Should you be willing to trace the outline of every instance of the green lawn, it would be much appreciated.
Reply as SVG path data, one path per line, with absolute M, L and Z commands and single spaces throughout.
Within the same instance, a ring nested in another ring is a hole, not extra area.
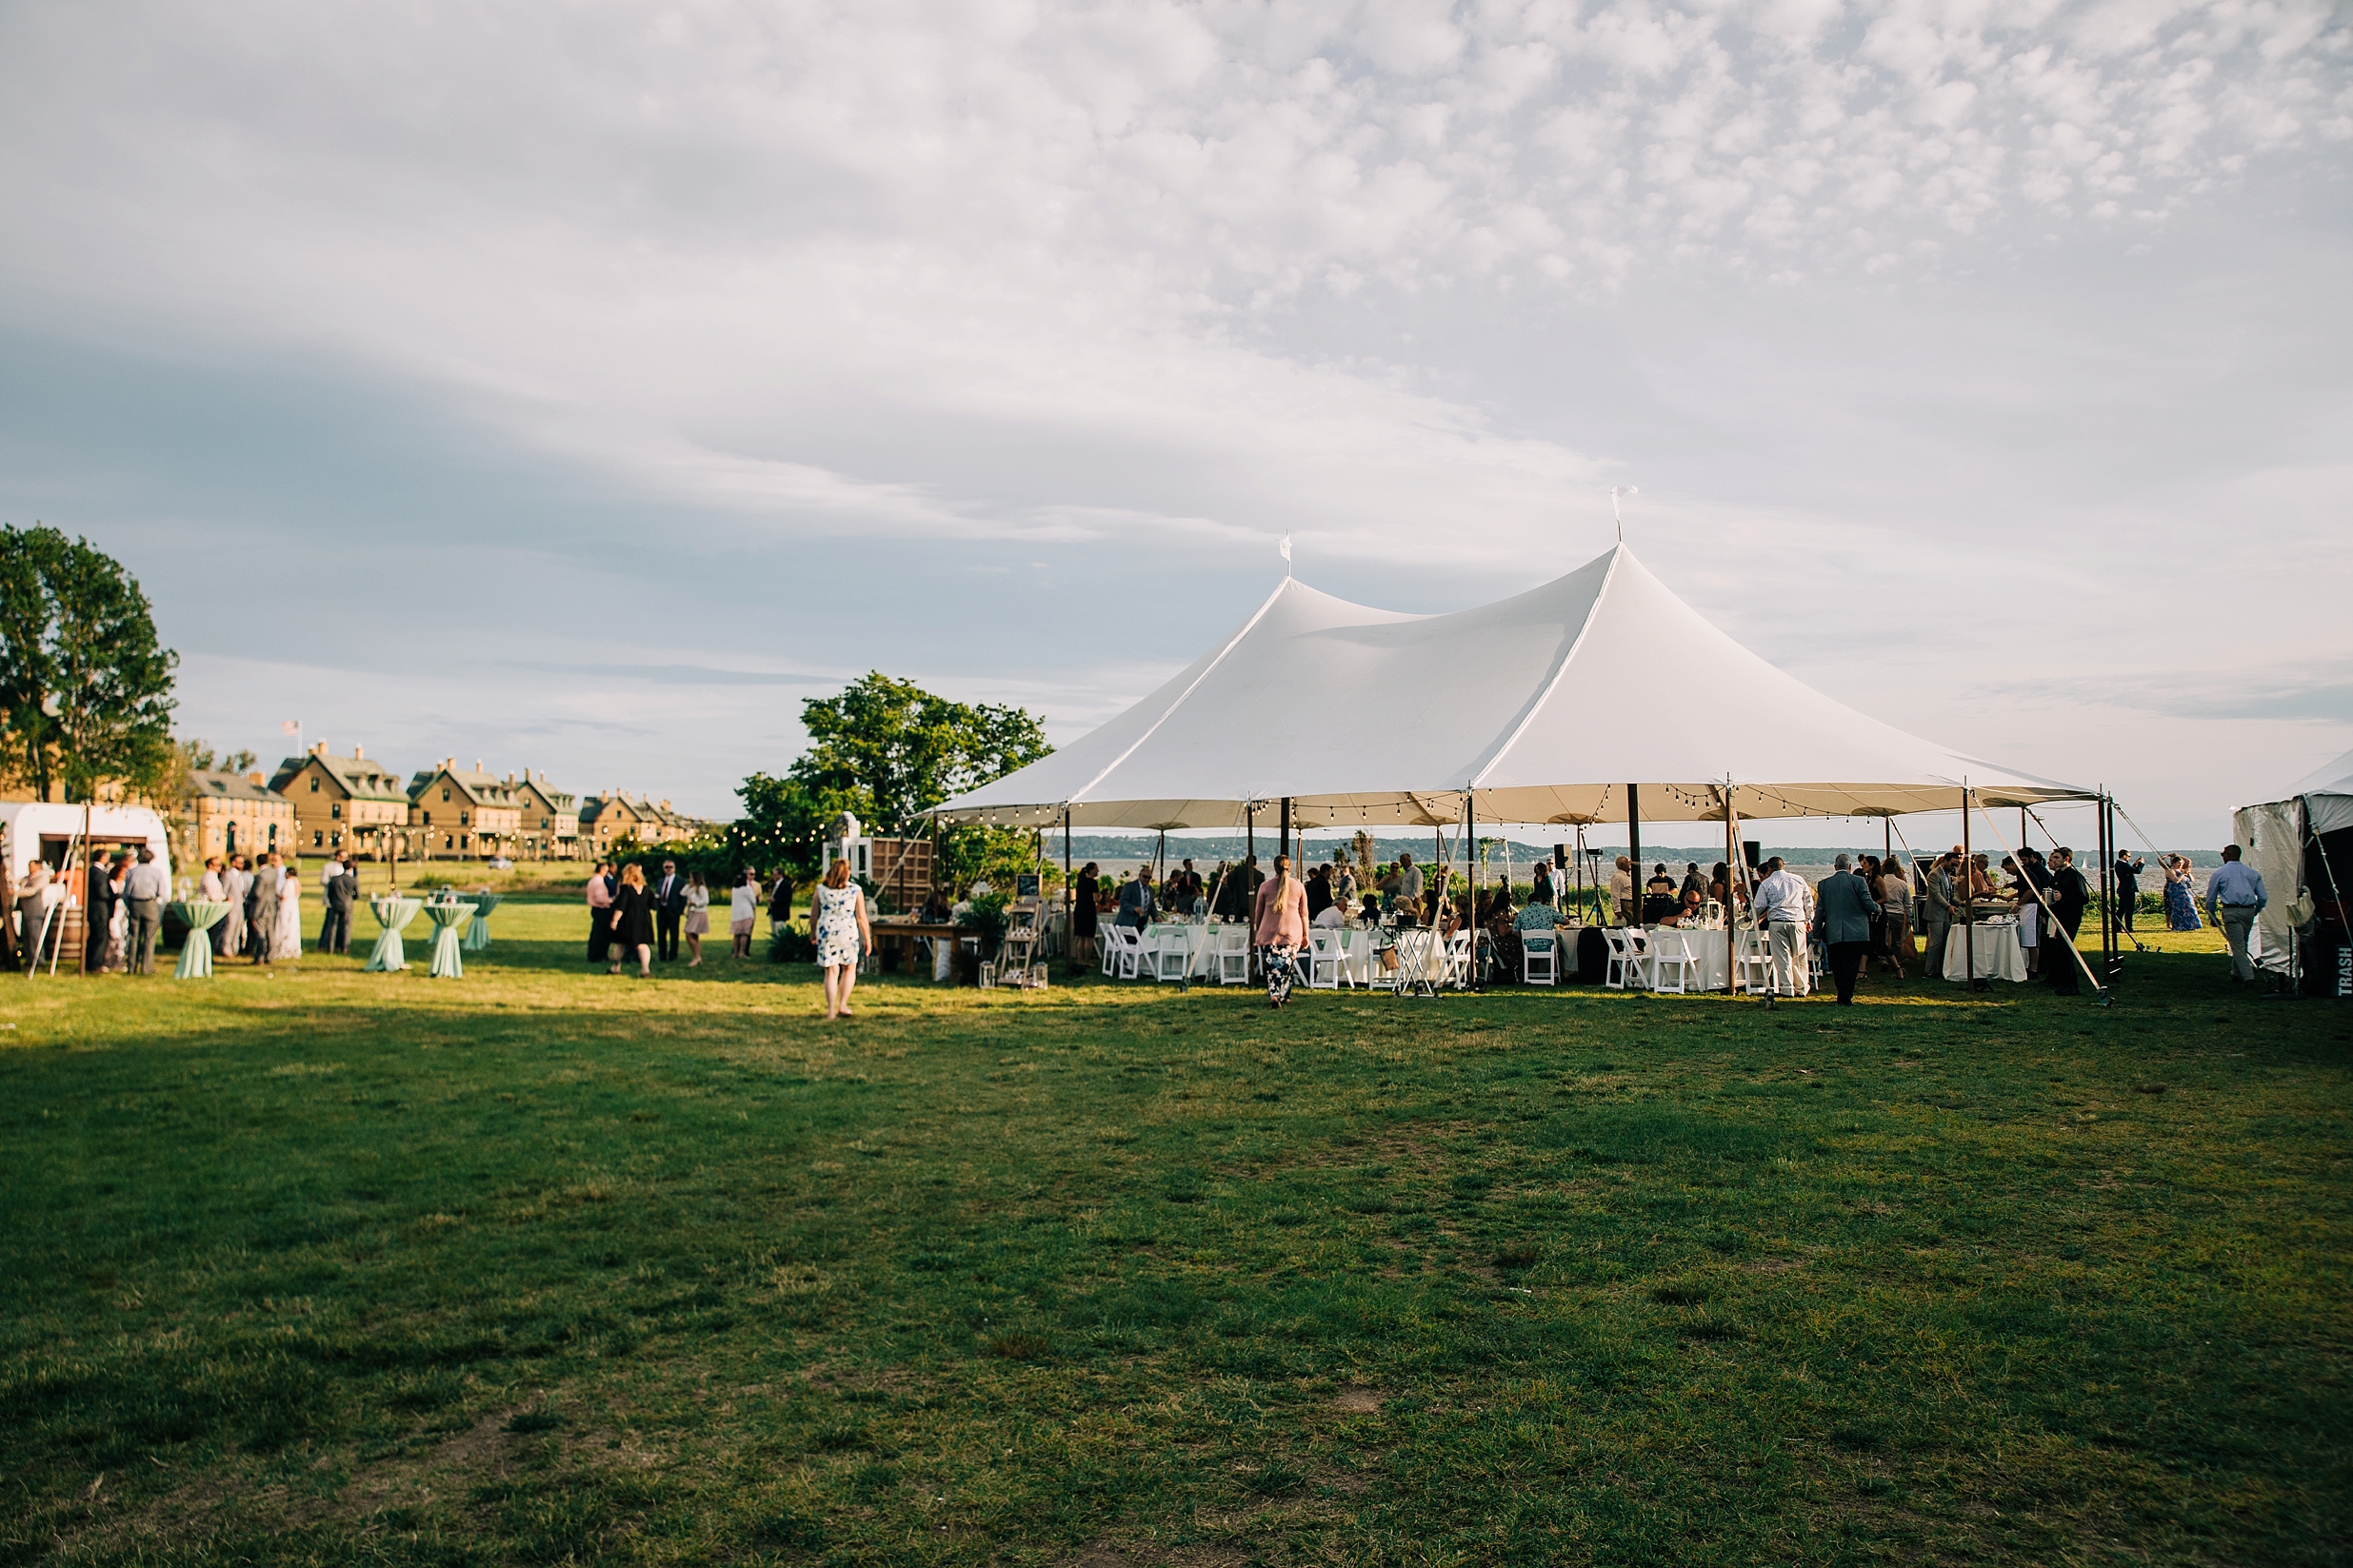
M 2226 986 L 2209 937 L 2133 959 L 2120 1003 L 1873 982 L 1861 1007 L 1541 992 L 1417 1001 L 1306 993 L 1279 1017 L 1245 993 L 1082 983 L 1029 996 L 870 984 L 852 1023 L 820 1023 L 812 970 L 715 961 L 648 983 L 586 972 L 571 901 L 502 907 L 496 947 L 460 983 L 360 974 L 352 959 L 214 981 L 0 982 L 0 1560 L 35 1561 L 1051 1563 L 2344 1562 L 2349 1548 L 2348 1012 L 2338 1003 L 2267 1003 Z

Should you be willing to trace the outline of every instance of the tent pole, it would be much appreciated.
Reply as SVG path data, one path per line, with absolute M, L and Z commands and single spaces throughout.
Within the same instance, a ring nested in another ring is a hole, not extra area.
M 1472 853 L 1477 845 L 1474 794 L 1467 786 L 1465 793 L 1466 856 L 1466 880 L 1467 886 L 1466 923 L 1471 938 L 1470 968 L 1466 980 L 1466 988 L 1474 992 L 1481 990 L 1478 973 L 1478 937 L 1480 929 L 1477 923 L 1478 873 L 1471 872 Z
M 1280 834 L 1282 845 L 1279 854 L 1286 857 L 1291 854 L 1292 817 L 1290 797 L 1284 797 L 1281 802 L 1281 812 Z
M 1733 891 L 1733 881 L 1738 861 L 1737 821 L 1733 799 L 1733 783 L 1731 774 L 1727 773 L 1725 800 L 1725 843 L 1727 851 L 1726 877 L 1724 892 L 1724 915 L 1725 922 L 1727 959 L 1726 995 L 1737 994 L 1738 972 L 1736 903 Z
M 1971 795 L 1964 776 L 1962 792 L 1962 822 L 1964 862 L 1961 868 L 1962 876 L 1964 949 L 1964 979 L 1967 989 L 1974 991 L 1982 984 L 1974 970 L 1974 866 L 1970 828 Z
M 1065 876 L 1064 898 L 1066 918 L 1065 943 L 1065 955 L 1075 970 L 1075 912 L 1074 884 L 1071 863 L 1071 812 L 1067 804 L 1064 819 L 1065 841 L 1063 857 Z
M 2112 965 L 2112 929 L 2116 917 L 2112 866 L 2113 855 L 2109 844 L 2105 789 L 2103 783 L 2096 807 L 2095 824 L 2100 862 L 2100 900 L 2102 911 L 2101 934 L 2104 976 L 2112 983 L 2114 976 Z
M 1627 920 L 1624 911 L 1619 912 L 1621 924 L 1638 924 L 1645 905 L 1645 880 L 1641 868 L 1643 861 L 1640 836 L 1639 785 L 1628 784 L 1628 814 L 1631 899 L 1635 919 Z

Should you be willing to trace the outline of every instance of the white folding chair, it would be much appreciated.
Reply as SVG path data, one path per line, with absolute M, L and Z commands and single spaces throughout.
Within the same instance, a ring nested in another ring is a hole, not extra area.
M 1250 977 L 1248 929 L 1237 923 L 1220 928 L 1216 934 L 1213 954 L 1216 980 L 1221 984 L 1248 984 Z
M 1101 953 L 1101 974 L 1106 978 L 1114 978 L 1117 972 L 1120 945 L 1117 937 L 1119 927 L 1099 925 L 1097 941 Z
M 1772 989 L 1772 980 L 1769 937 L 1764 929 L 1748 929 L 1737 933 L 1732 982 L 1735 991 L 1768 992 Z
M 1311 989 L 1338 989 L 1345 976 L 1346 962 L 1340 932 L 1328 929 L 1311 930 L 1307 963 L 1307 986 Z
M 1460 929 L 1446 941 L 1439 982 L 1443 986 L 1449 985 L 1457 989 L 1468 989 L 1471 981 L 1473 932 Z
M 1687 992 L 1689 977 L 1696 961 L 1690 949 L 1688 938 L 1680 931 L 1668 931 L 1655 934 L 1647 944 L 1649 988 L 1657 992 L 1682 994 Z M 1666 978 L 1671 969 L 1675 982 L 1669 987 Z
M 1604 934 L 1608 946 L 1608 957 L 1605 971 L 1605 987 L 1612 989 L 1643 988 L 1646 947 L 1646 933 L 1639 926 L 1605 928 Z
M 1139 979 L 1143 959 L 1141 936 L 1135 928 L 1124 926 L 1109 927 L 1110 945 L 1107 956 L 1116 958 L 1116 978 L 1130 981 Z
M 1192 941 L 1193 927 L 1184 924 L 1169 924 L 1159 929 L 1159 945 L 1153 957 L 1153 973 L 1156 981 L 1185 981 L 1189 974 L 1193 957 Z
M 1552 986 L 1558 982 L 1558 938 L 1552 934 L 1530 931 L 1522 934 L 1521 942 L 1523 952 L 1523 984 Z

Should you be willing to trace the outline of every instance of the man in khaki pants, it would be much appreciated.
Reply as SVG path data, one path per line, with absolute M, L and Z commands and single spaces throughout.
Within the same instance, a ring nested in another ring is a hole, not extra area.
M 2262 877 L 2242 862 L 2240 848 L 2235 843 L 2223 848 L 2223 863 L 2208 883 L 2208 917 L 2224 931 L 2233 964 L 2232 982 L 2244 983 L 2254 981 L 2255 969 L 2249 949 L 2249 938 L 2255 920 L 2268 901 Z
M 1752 902 L 1758 918 L 1768 933 L 1772 995 L 1805 996 L 1810 992 L 1811 968 L 1807 949 L 1807 936 L 1812 915 L 1812 893 L 1802 879 L 1785 869 L 1782 859 L 1776 856 L 1766 863 L 1767 875 L 1758 885 Z

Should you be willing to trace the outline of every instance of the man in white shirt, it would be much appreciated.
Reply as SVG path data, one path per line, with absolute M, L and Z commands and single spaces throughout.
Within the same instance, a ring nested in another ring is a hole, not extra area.
M 1401 852 L 1399 859 L 1400 866 L 1399 907 L 1401 913 L 1409 914 L 1417 923 L 1423 917 L 1424 875 L 1420 867 L 1413 863 L 1410 853 Z
M 2242 862 L 2240 846 L 2233 843 L 2223 850 L 2223 863 L 2209 880 L 2207 894 L 2209 919 L 2223 929 L 2233 964 L 2232 982 L 2244 983 L 2255 980 L 2255 969 L 2249 947 L 2249 936 L 2255 920 L 2267 903 L 2267 894 L 2261 875 Z
M 1810 964 L 1804 959 L 1811 914 L 1811 890 L 1803 880 L 1785 869 L 1780 856 L 1767 861 L 1767 875 L 1754 892 L 1753 907 L 1768 933 L 1772 993 L 1804 996 L 1810 993 Z
M 205 868 L 199 884 L 198 895 L 201 900 L 208 902 L 221 902 L 225 896 L 222 864 L 219 857 L 208 857 L 204 863 Z

